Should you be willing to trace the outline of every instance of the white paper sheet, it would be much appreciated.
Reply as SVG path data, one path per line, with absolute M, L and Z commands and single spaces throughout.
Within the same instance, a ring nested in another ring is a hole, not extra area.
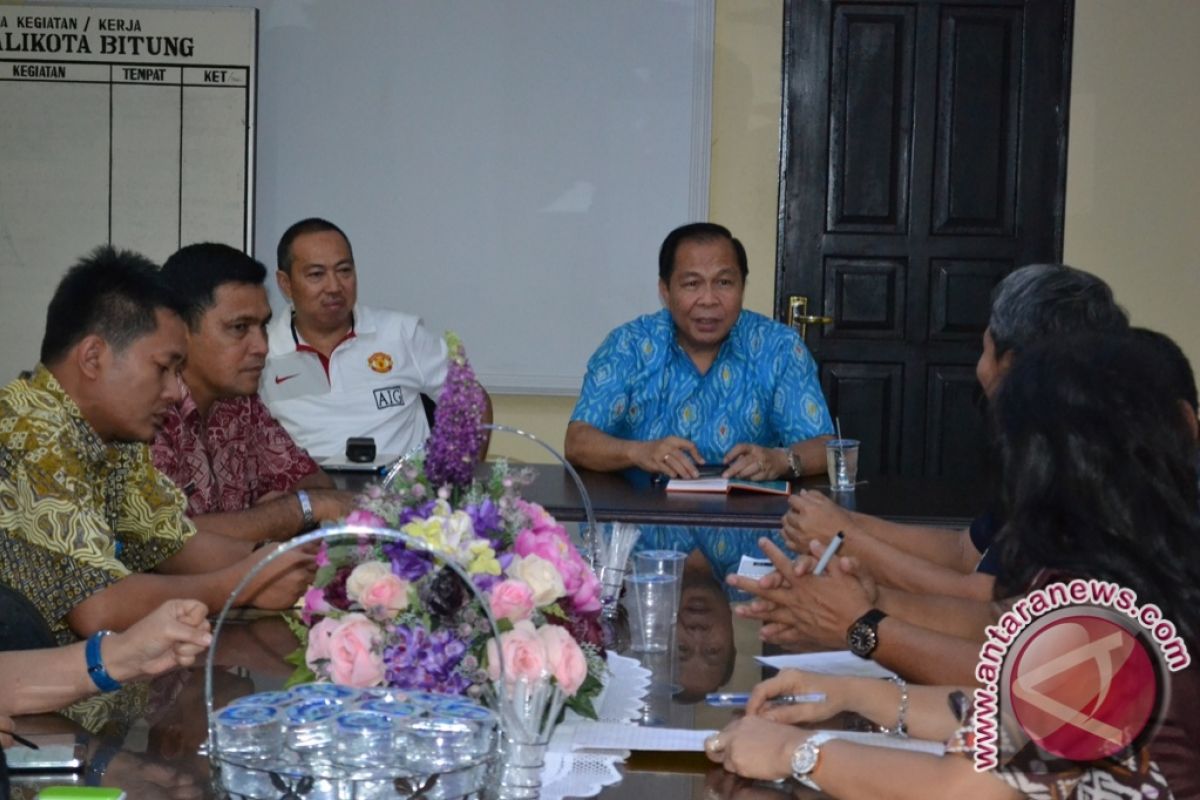
M 927 753 L 938 756 L 943 756 L 945 751 L 944 743 L 940 741 L 917 739 L 874 732 L 863 732 L 834 730 L 823 732 L 831 734 L 838 739 L 849 741 L 864 745 L 917 752 Z
M 757 580 L 774 570 L 773 564 L 768 559 L 758 559 L 742 554 L 737 572 L 738 575 L 752 579 Z
M 622 750 L 648 751 L 703 752 L 705 739 L 717 731 L 651 727 L 619 723 L 585 722 L 577 725 L 572 734 L 571 749 Z
M 823 674 L 881 678 L 891 677 L 897 674 L 875 662 L 856 656 L 848 650 L 756 657 L 761 664 L 779 669 L 800 669 Z

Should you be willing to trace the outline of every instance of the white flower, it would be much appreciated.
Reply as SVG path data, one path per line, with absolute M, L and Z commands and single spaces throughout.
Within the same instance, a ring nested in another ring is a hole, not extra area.
M 347 579 L 346 586 L 347 596 L 352 600 L 361 604 L 363 595 L 378 582 L 391 574 L 390 566 L 384 562 L 376 561 L 368 561 L 360 564 L 354 568 Z
M 534 606 L 539 607 L 551 604 L 566 593 L 562 577 L 552 563 L 536 555 L 531 555 L 523 557 L 517 556 L 513 560 L 507 572 L 510 577 L 523 581 L 532 589 Z

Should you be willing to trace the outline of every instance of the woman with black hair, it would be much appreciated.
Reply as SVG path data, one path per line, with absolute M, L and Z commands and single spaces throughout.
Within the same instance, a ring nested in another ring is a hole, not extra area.
M 1109 581 L 1137 592 L 1138 605 L 1156 604 L 1186 644 L 1200 643 L 1200 516 L 1193 432 L 1171 387 L 1161 351 L 1130 335 L 1087 335 L 1028 349 L 1006 378 L 994 403 L 993 422 L 1001 465 L 1001 495 L 1008 522 L 995 539 L 1006 576 L 996 595 L 1011 604 L 1032 590 L 1078 578 Z M 1051 759 L 1031 746 L 1001 750 L 1011 758 L 989 774 L 976 772 L 970 758 L 952 754 L 941 757 L 866 746 L 821 736 L 783 723 L 809 723 L 850 709 L 890 728 L 906 728 L 917 738 L 950 740 L 950 750 L 973 752 L 971 688 L 908 687 L 890 682 L 786 672 L 756 687 L 746 716 L 709 740 L 708 756 L 747 778 L 776 779 L 794 775 L 837 797 L 1167 797 L 1200 797 L 1200 669 L 1199 662 L 1170 676 L 1160 691 L 1159 725 L 1143 748 L 1081 763 Z M 824 703 L 772 707 L 770 697 L 803 692 L 825 692 Z

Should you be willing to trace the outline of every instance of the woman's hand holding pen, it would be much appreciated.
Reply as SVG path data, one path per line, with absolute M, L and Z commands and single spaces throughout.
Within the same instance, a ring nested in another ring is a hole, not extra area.
M 790 669 L 781 671 L 775 676 L 758 684 L 752 692 L 746 707 L 746 715 L 760 716 L 771 721 L 792 724 L 801 724 L 825 720 L 852 708 L 856 679 L 824 675 L 803 671 Z M 777 698 L 798 695 L 814 697 L 824 694 L 824 701 L 796 703 L 783 703 L 775 702 Z

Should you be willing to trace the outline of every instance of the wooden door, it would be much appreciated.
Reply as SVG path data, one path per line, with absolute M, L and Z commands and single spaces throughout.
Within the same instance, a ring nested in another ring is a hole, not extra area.
M 984 463 L 985 429 L 980 391 L 974 376 L 994 284 L 1018 265 L 1061 260 L 1065 181 L 1072 0 L 854 2 L 847 0 L 788 0 L 785 7 L 784 109 L 777 317 L 787 322 L 790 297 L 809 297 L 809 315 L 831 317 L 832 323 L 809 325 L 805 340 L 819 363 L 826 397 L 845 434 L 861 440 L 860 473 L 973 477 Z

